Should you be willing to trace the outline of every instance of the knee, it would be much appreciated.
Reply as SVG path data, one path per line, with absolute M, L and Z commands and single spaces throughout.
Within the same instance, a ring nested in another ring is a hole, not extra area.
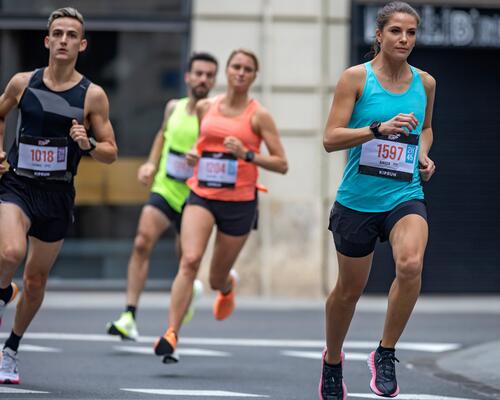
M 151 236 L 143 232 L 138 232 L 138 233 L 135 238 L 134 243 L 134 250 L 141 255 L 146 256 L 150 253 L 153 245 Z
M 25 253 L 25 249 L 20 246 L 10 245 L 12 246 L 7 246 L 0 251 L 0 264 L 3 265 L 17 267 L 22 261 L 24 257 Z
M 355 284 L 345 285 L 341 284 L 337 284 L 328 301 L 333 301 L 334 298 L 344 304 L 349 305 L 356 304 L 361 296 L 364 290 L 364 285 Z
M 202 255 L 194 253 L 187 253 L 182 255 L 179 270 L 179 272 L 184 276 L 194 280 L 196 277 L 199 266 L 201 262 Z
M 25 296 L 31 300 L 35 300 L 39 299 L 43 296 L 45 289 L 46 284 L 48 277 L 46 274 L 34 274 L 32 275 L 25 275 L 23 279 L 23 291 Z
M 402 280 L 407 281 L 411 281 L 416 279 L 420 279 L 423 265 L 423 257 L 416 254 L 409 254 L 411 255 L 400 256 L 396 261 L 396 278 Z

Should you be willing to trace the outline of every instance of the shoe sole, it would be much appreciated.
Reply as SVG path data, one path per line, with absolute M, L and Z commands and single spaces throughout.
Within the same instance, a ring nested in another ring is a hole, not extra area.
M 110 335 L 115 336 L 120 336 L 122 340 L 127 341 L 137 341 L 137 339 L 127 335 L 122 332 L 113 324 L 109 324 L 107 329 L 107 333 Z
M 399 394 L 400 390 L 399 385 L 397 387 L 396 391 L 391 394 L 385 394 L 381 392 L 380 391 L 376 386 L 376 376 L 375 361 L 374 359 L 375 355 L 375 351 L 374 351 L 372 352 L 371 352 L 367 361 L 368 366 L 371 374 L 370 387 L 371 391 L 378 396 L 391 398 L 395 397 Z
M 21 383 L 20 379 L 14 380 L 16 379 L 12 380 L 10 379 L 6 379 L 4 380 L 0 380 L 0 384 L 19 384 Z
M 322 395 L 323 372 L 324 362 L 325 362 L 326 348 L 325 349 L 322 354 L 322 358 L 321 371 L 320 380 L 318 388 L 319 400 L 324 400 L 324 398 Z M 345 384 L 344 379 L 342 379 L 343 396 L 343 400 L 346 400 L 348 395 L 347 388 Z M 343 368 L 345 357 L 345 356 L 344 352 L 341 352 L 341 362 Z
M 166 355 L 163 357 L 162 362 L 165 364 L 175 364 L 179 362 L 179 356 L 177 352 L 175 350 L 172 354 Z

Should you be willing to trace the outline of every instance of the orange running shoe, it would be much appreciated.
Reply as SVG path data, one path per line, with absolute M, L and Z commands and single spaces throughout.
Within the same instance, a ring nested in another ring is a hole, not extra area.
M 169 327 L 165 333 L 162 337 L 157 338 L 154 345 L 154 351 L 157 356 L 163 356 L 163 363 L 168 364 L 172 363 L 176 363 L 180 360 L 176 351 L 177 339 L 177 335 L 173 329 Z
M 213 312 L 215 319 L 221 321 L 227 319 L 231 315 L 234 310 L 235 306 L 235 293 L 238 281 L 238 276 L 235 270 L 231 269 L 229 276 L 231 280 L 231 291 L 225 295 L 221 292 L 218 293 L 213 306 Z
M 10 298 L 7 302 L 5 302 L 2 300 L 0 300 L 0 326 L 1 326 L 3 314 L 4 314 L 6 306 L 13 301 L 16 297 L 19 291 L 18 287 L 17 286 L 14 282 L 11 282 L 12 290 L 12 294 Z

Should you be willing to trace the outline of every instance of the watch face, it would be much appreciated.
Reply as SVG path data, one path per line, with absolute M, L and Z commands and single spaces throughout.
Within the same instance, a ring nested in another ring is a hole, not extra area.
M 373 130 L 378 130 L 379 126 L 380 128 L 381 122 L 377 121 L 375 121 L 370 124 L 370 129 Z

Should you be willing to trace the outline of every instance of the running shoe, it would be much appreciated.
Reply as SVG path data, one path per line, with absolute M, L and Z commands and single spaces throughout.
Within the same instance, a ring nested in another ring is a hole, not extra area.
M 20 384 L 20 380 L 19 375 L 17 364 L 18 363 L 17 356 L 17 352 L 7 347 L 2 350 L 1 356 L 0 371 L 0 384 Z
M 156 340 L 154 345 L 154 349 L 155 355 L 163 357 L 162 362 L 166 364 L 176 363 L 179 361 L 179 357 L 176 351 L 177 341 L 177 336 L 175 332 L 170 328 L 168 328 L 164 335 Z
M 320 400 L 347 400 L 347 389 L 343 379 L 342 370 L 345 357 L 343 351 L 341 354 L 341 368 L 332 367 L 326 364 L 325 359 L 327 350 L 325 349 L 322 354 L 322 369 L 318 391 Z
M 136 323 L 131 312 L 129 311 L 123 312 L 118 320 L 108 323 L 106 327 L 107 333 L 111 335 L 115 335 L 120 336 L 122 340 L 127 340 L 136 341 L 139 336 Z
M 378 349 L 370 354 L 367 362 L 371 373 L 370 389 L 378 396 L 387 397 L 394 397 L 398 395 L 400 391 L 396 378 L 395 363 L 400 361 L 395 356 L 395 350 L 381 350 Z
M 232 284 L 230 293 L 224 294 L 220 292 L 218 293 L 213 306 L 213 312 L 215 319 L 221 321 L 227 319 L 231 315 L 234 310 L 235 306 L 235 293 L 238 282 L 238 276 L 235 270 L 231 269 L 230 273 L 230 277 Z
M 1 327 L 2 319 L 3 315 L 5 311 L 7 305 L 13 301 L 16 297 L 18 293 L 19 290 L 17 286 L 14 282 L 11 282 L 12 290 L 12 294 L 10 299 L 6 302 L 5 302 L 2 300 L 0 300 L 0 325 Z
M 191 300 L 189 307 L 183 319 L 182 324 L 186 324 L 190 322 L 192 319 L 194 315 L 196 303 L 198 302 L 201 297 L 203 293 L 203 284 L 200 280 L 196 279 L 193 284 L 193 288 Z

